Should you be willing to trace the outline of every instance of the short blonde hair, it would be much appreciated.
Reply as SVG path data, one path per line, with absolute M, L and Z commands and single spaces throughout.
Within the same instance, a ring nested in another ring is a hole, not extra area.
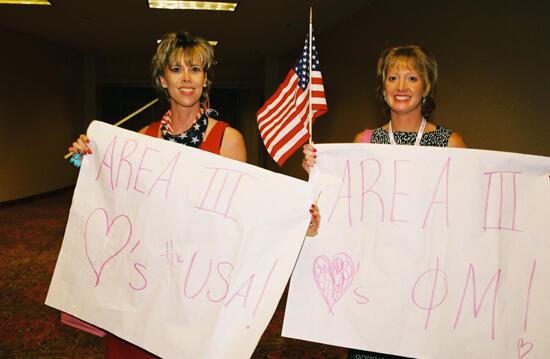
M 383 98 L 384 85 L 388 71 L 394 66 L 400 64 L 404 63 L 413 67 L 420 75 L 424 82 L 426 92 L 423 99 L 421 112 L 424 118 L 428 118 L 431 113 L 435 108 L 434 96 L 437 88 L 438 69 L 438 65 L 436 60 L 428 51 L 417 45 L 407 45 L 403 46 L 398 46 L 385 49 L 381 54 L 378 60 L 377 71 L 377 95 L 383 101 L 385 112 L 390 110 Z
M 207 41 L 199 37 L 195 37 L 186 32 L 179 33 L 171 33 L 164 35 L 157 47 L 156 52 L 152 59 L 152 68 L 153 84 L 156 89 L 164 95 L 166 99 L 170 99 L 169 93 L 162 85 L 161 79 L 167 67 L 183 58 L 186 65 L 190 66 L 193 62 L 198 60 L 207 79 L 206 88 L 203 89 L 200 101 L 200 107 L 205 108 L 209 98 L 209 93 L 212 84 L 213 68 L 215 63 L 214 56 L 214 49 Z

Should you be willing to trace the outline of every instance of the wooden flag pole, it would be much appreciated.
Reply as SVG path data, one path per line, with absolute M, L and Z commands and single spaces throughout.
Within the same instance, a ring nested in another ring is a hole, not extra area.
M 135 111 L 114 124 L 114 126 L 118 127 L 119 126 L 128 120 L 146 109 L 151 106 L 158 101 L 158 97 L 152 101 Z M 64 156 L 65 159 L 67 159 L 74 154 L 71 151 Z
M 312 6 L 310 6 L 310 10 L 309 33 L 309 99 L 308 103 L 309 107 L 308 121 L 309 131 L 310 136 L 309 139 L 309 144 L 313 144 L 312 137 L 312 81 L 312 48 L 313 44 L 312 33 Z

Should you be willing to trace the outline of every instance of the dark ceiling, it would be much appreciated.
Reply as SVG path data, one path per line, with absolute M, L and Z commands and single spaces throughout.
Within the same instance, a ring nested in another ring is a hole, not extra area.
M 100 62 L 106 59 L 129 58 L 150 59 L 158 38 L 164 33 L 183 30 L 210 40 L 217 40 L 216 57 L 220 64 L 216 70 L 216 78 L 219 79 L 219 69 L 224 63 L 229 65 L 223 76 L 223 81 L 239 83 L 246 69 L 257 69 L 267 58 L 275 58 L 294 50 L 298 53 L 308 31 L 309 7 L 313 2 L 313 21 L 316 34 L 346 20 L 359 10 L 369 5 L 373 0 L 319 0 L 314 2 L 303 0 L 240 0 L 235 12 L 190 11 L 150 9 L 146 0 L 51 0 L 53 6 L 0 5 L 0 26 L 53 41 L 88 54 L 93 54 Z

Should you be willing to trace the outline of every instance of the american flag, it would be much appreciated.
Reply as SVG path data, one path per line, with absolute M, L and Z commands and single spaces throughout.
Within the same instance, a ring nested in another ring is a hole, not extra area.
M 309 103 L 310 99 L 312 106 L 312 121 L 327 111 L 327 106 L 314 36 L 312 50 L 311 99 L 309 95 L 309 34 L 302 52 L 295 64 L 275 93 L 263 106 L 257 113 L 257 120 L 261 136 L 267 150 L 280 167 L 293 152 L 297 149 L 310 137 L 309 128 Z

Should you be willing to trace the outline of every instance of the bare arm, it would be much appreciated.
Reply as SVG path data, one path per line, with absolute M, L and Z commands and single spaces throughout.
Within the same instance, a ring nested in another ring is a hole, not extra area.
M 353 143 L 362 143 L 362 141 L 363 131 L 359 132 L 354 138 Z
M 450 137 L 448 143 L 448 147 L 465 148 L 467 147 L 465 142 L 464 140 L 458 133 L 454 132 L 453 132 Z
M 246 150 L 243 138 L 239 131 L 231 127 L 227 127 L 224 132 L 223 138 L 220 150 L 220 155 L 224 157 L 234 159 L 239 161 L 246 162 L 247 159 Z

